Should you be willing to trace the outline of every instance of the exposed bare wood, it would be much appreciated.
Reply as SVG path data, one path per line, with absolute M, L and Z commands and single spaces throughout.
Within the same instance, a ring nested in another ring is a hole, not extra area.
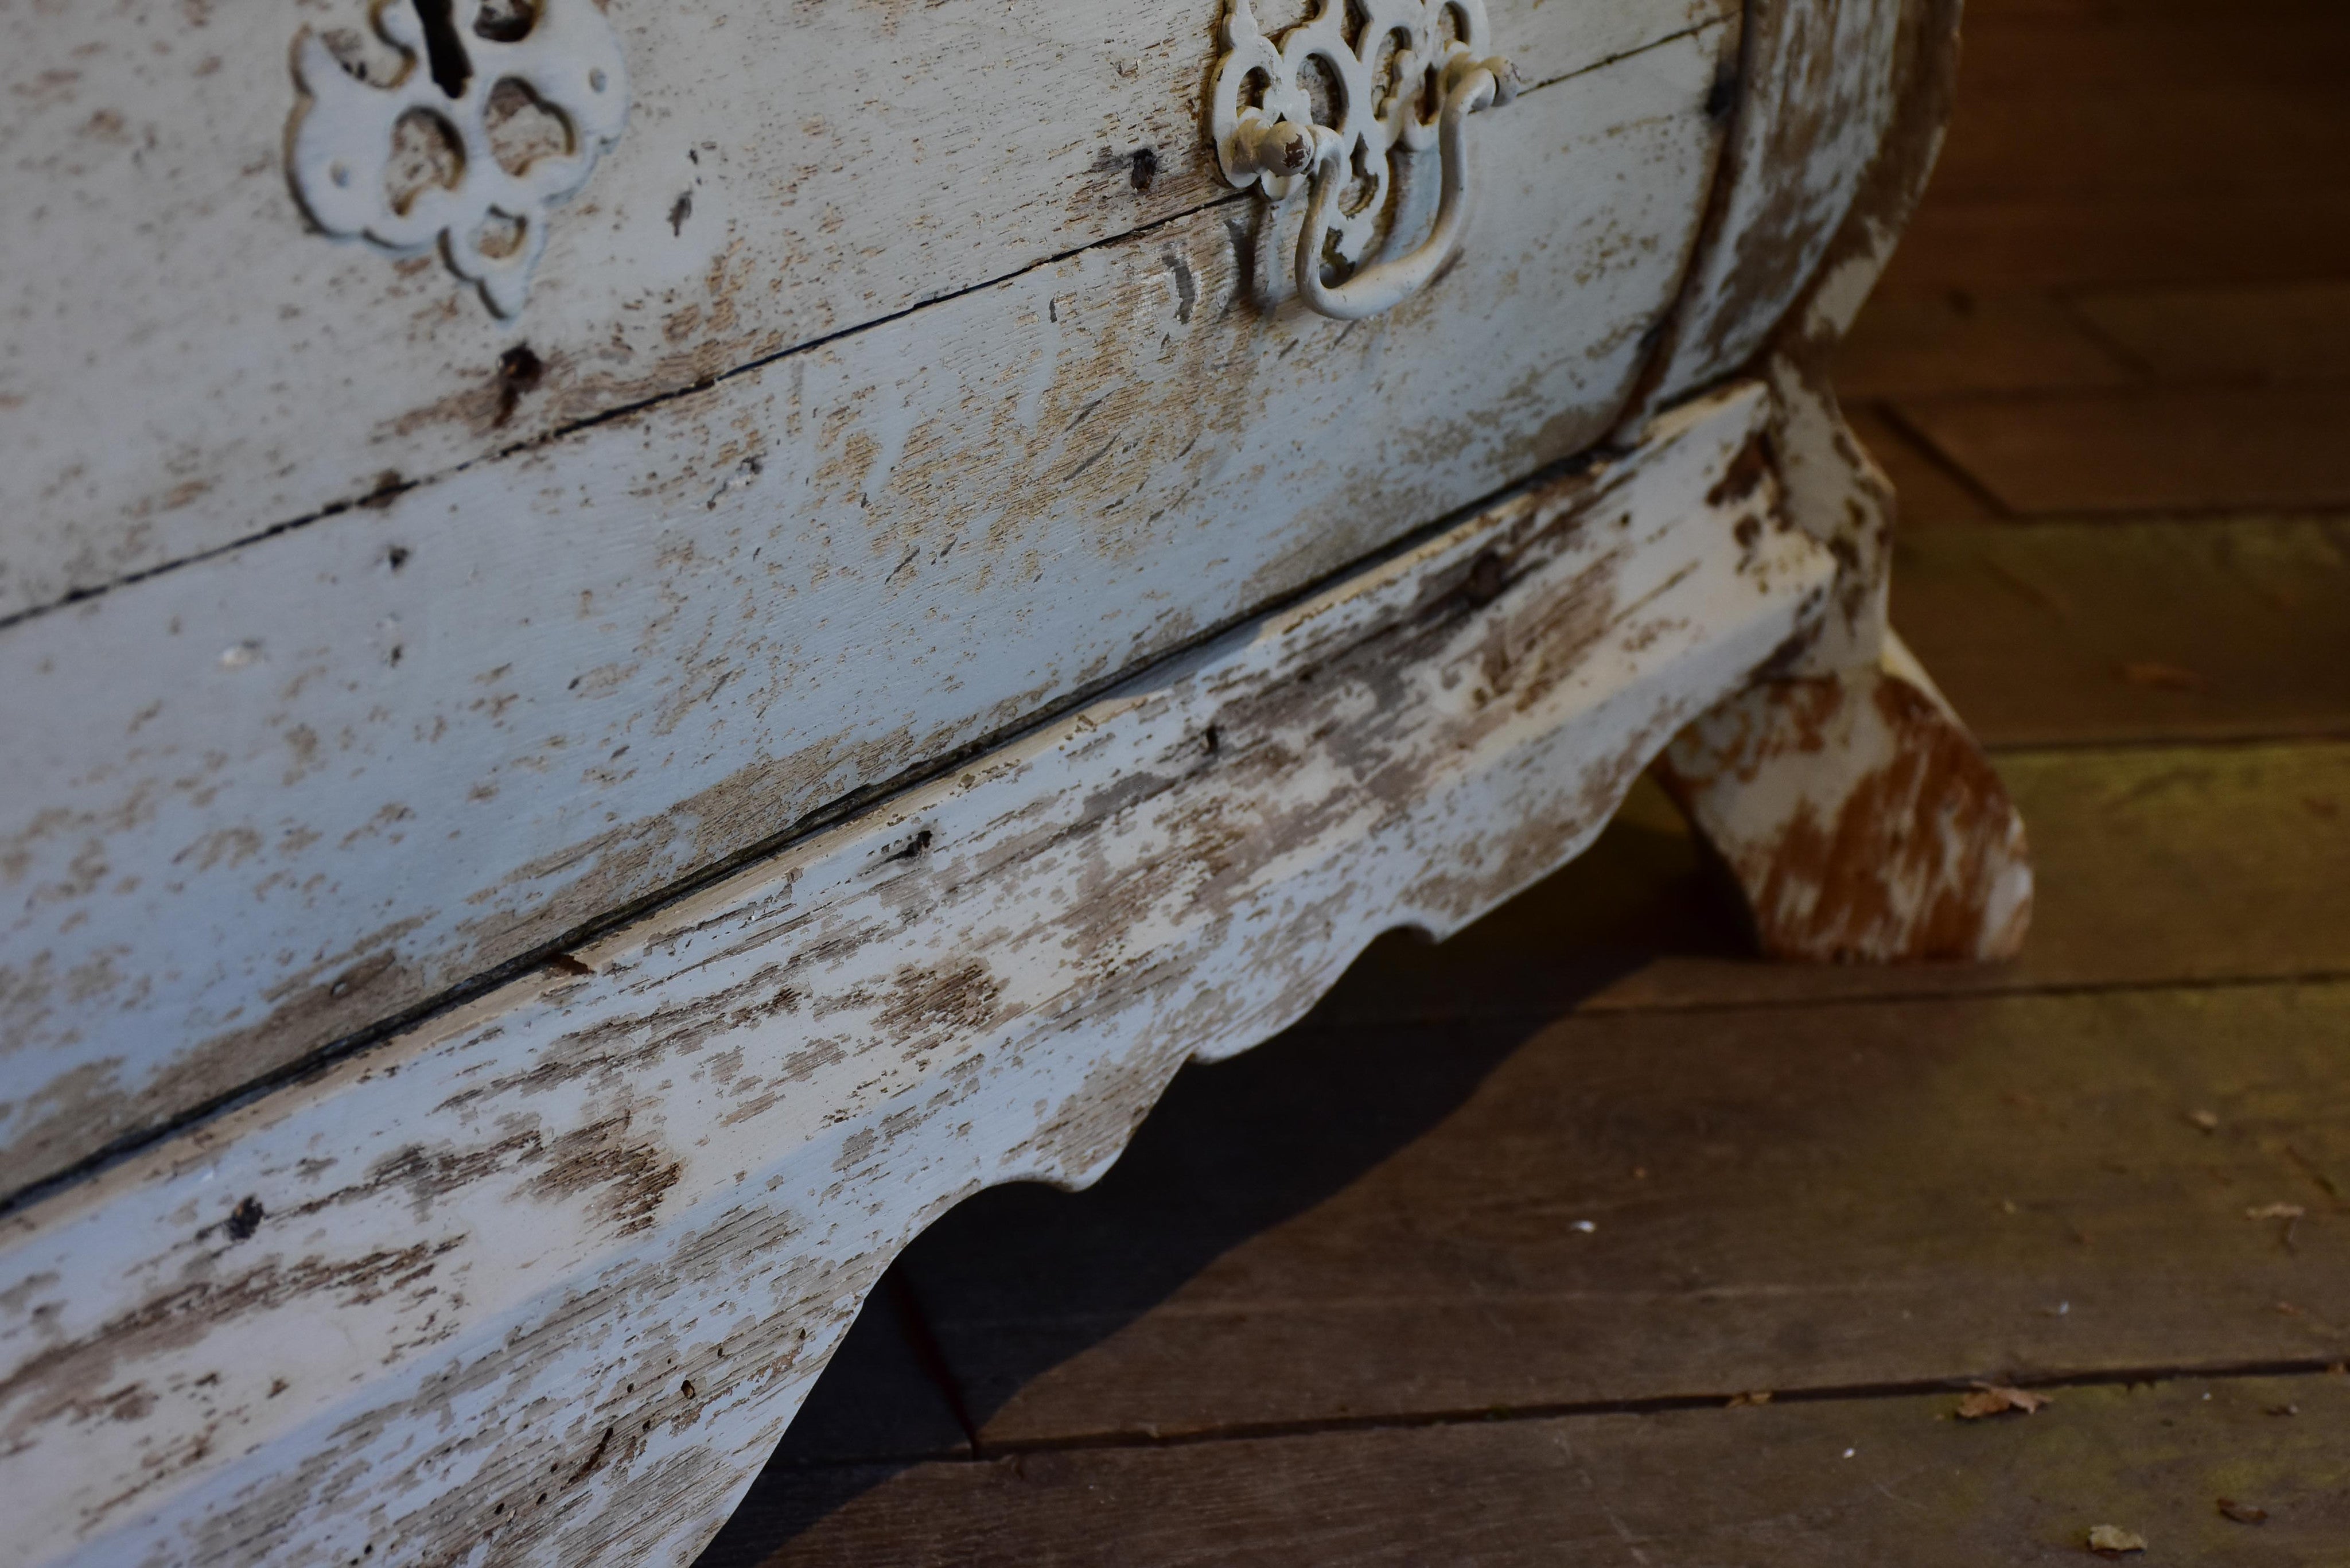
M 1248 207 L 1199 213 L 587 431 L 0 631 L 0 731 L 41 738 L 0 757 L 0 1168 L 15 1188 L 769 840 L 813 810 L 944 758 L 1283 597 L 1600 437 L 1612 424 L 1687 257 L 1719 137 L 1704 104 L 1735 29 L 1717 26 L 1534 92 L 1473 130 L 1480 207 L 1457 265 L 1428 293 L 1371 323 L 1332 323 L 1281 299 L 1283 273 L 1255 265 Z
M 9 1218 L 0 1264 L 0 1421 L 16 1507 L 5 1544 L 17 1563 L 311 1563 L 348 1560 L 577 1564 L 677 1560 L 724 1519 L 889 1255 L 940 1210 L 983 1185 L 1032 1178 L 1082 1184 L 1107 1164 L 1179 1064 L 1245 1048 L 1301 1013 L 1371 933 L 1399 921 L 1452 930 L 1586 844 L 1653 750 L 1821 613 L 1833 563 L 1782 515 L 1767 472 L 1729 483 L 1768 410 L 1751 383 L 1668 419 L 1638 454 L 1522 495 L 1221 639 L 1053 723 L 406 1035 L 176 1137 Z
M 1723 860 L 1744 898 L 1760 949 L 1769 957 L 1819 961 L 1906 962 L 2010 958 L 2019 950 L 2032 914 L 2033 876 L 2022 823 L 2000 779 L 1960 722 L 1897 640 L 1888 640 L 1881 666 L 1833 677 L 1765 680 L 1710 713 L 1678 739 L 1660 763 L 1663 783 Z
M 288 187 L 285 146 L 297 92 L 287 64 L 299 29 L 359 40 L 369 0 L 222 5 L 134 0 L 97 9 L 11 2 L 0 82 L 0 142 L 13 172 L 13 220 L 0 231 L 0 318 L 10 323 L 0 378 L 7 459 L 0 467 L 0 618 L 121 579 L 490 454 L 1227 198 L 1197 120 L 1223 0 L 1176 0 L 1139 13 L 1088 0 L 952 0 L 920 7 L 728 5 L 720 0 L 613 4 L 633 102 L 627 130 L 576 200 L 554 212 L 526 311 L 500 322 L 430 254 L 400 262 L 316 233 Z M 1532 82 L 1551 82 L 1690 28 L 1735 17 L 1731 0 L 1492 0 L 1496 26 Z

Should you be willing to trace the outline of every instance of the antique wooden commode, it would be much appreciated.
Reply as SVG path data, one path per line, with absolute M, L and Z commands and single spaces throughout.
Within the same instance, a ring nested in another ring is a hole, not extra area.
M 1575 856 L 1652 760 L 1744 890 L 1769 953 L 1872 961 L 2011 951 L 2031 906 L 2022 826 L 1971 741 L 1885 627 L 1890 491 L 1841 422 L 1826 369 L 1931 164 L 1956 55 L 1956 0 L 130 0 L 33 6 L 0 59 L 0 1564 L 681 1564 L 723 1522 L 893 1253 L 951 1205 L 993 1183 L 1096 1178 L 1183 1062 L 1241 1051 L 1294 1021 L 1382 929 L 1455 929 Z

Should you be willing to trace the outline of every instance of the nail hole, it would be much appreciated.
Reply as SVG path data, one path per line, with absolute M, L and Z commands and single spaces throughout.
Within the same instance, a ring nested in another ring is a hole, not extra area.
M 494 425 L 501 428 L 511 421 L 522 398 L 538 386 L 545 374 L 545 363 L 526 343 L 517 345 L 504 351 L 499 358 L 497 370 L 498 407 Z

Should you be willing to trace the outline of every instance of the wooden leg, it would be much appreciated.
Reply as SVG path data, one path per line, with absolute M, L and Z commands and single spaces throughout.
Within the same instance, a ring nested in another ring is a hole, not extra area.
M 1783 960 L 1877 962 L 2009 958 L 2018 950 L 2031 916 L 2033 878 L 2022 821 L 1981 751 L 1909 653 L 1888 631 L 1877 660 L 1836 674 L 1761 682 L 1711 711 L 1676 738 L 1657 767 L 1665 785 L 1724 862 L 1743 896 L 1762 953 Z

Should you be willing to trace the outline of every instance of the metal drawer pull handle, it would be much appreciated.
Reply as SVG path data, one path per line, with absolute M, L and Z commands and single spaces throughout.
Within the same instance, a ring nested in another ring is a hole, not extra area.
M 1325 0 L 1313 16 L 1283 33 L 1277 44 L 1259 30 L 1249 0 L 1233 0 L 1223 26 L 1226 48 L 1211 87 L 1210 120 L 1222 173 L 1236 189 L 1257 185 L 1276 205 L 1311 186 L 1295 265 L 1297 290 L 1314 310 L 1336 319 L 1358 320 L 1388 310 L 1431 280 L 1456 250 L 1466 218 L 1467 175 L 1462 125 L 1471 112 L 1512 102 L 1520 88 L 1509 61 L 1489 54 L 1482 0 L 1369 0 L 1351 38 L 1347 32 L 1348 0 Z M 1437 215 L 1427 237 L 1405 254 L 1377 261 L 1336 286 L 1323 279 L 1328 260 L 1359 264 L 1376 239 L 1393 179 L 1390 153 L 1424 151 L 1432 142 L 1440 150 L 1441 190 Z M 1315 121 L 1314 102 L 1300 78 L 1315 67 L 1334 90 L 1336 128 Z M 1350 210 L 1339 198 L 1358 171 L 1371 184 L 1367 198 Z M 1258 103 L 1243 103 L 1252 77 L 1263 83 Z M 1440 25 L 1449 16 L 1455 36 L 1445 38 Z M 1438 108 L 1424 119 L 1419 111 L 1432 96 Z

